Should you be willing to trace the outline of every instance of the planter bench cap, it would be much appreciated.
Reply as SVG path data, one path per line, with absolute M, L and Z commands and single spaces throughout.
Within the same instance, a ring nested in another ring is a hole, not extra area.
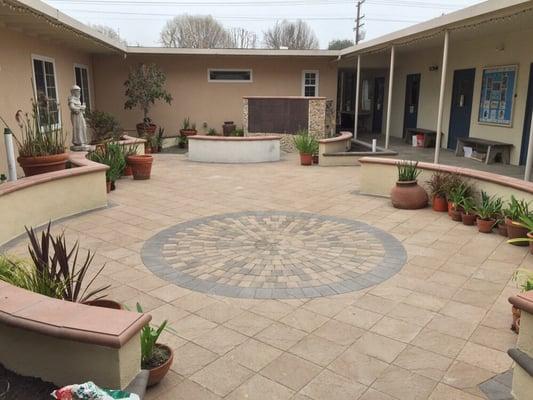
M 523 293 L 522 293 L 509 297 L 509 302 L 517 308 L 526 312 L 533 315 L 533 290 Z

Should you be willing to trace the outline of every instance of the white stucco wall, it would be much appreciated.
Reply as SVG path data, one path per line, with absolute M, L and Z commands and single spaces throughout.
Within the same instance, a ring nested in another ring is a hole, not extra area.
M 249 140 L 214 139 L 210 140 L 196 139 L 189 138 L 188 159 L 192 161 L 218 163 L 249 163 L 272 162 L 280 160 L 280 138 L 256 140 L 255 139 Z

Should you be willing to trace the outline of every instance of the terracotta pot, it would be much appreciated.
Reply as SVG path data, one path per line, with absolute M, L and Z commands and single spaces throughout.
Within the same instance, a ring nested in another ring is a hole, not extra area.
M 148 135 L 152 135 L 156 133 L 157 125 L 150 123 L 151 124 L 140 123 L 136 125 L 136 129 L 139 136 L 140 137 Z
M 448 206 L 446 198 L 438 195 L 434 195 L 432 201 L 432 208 L 434 211 L 441 212 L 447 212 L 448 210 Z
M 506 224 L 504 223 L 506 222 L 501 222 L 497 224 L 498 232 L 501 236 L 508 237 L 508 233 Z
M 512 308 L 512 318 L 513 320 L 511 328 L 514 332 L 518 334 L 519 333 L 520 325 L 521 310 L 517 308 L 513 305 Z
M 65 152 L 60 154 L 45 156 L 29 157 L 25 157 L 19 156 L 17 160 L 19 164 L 22 168 L 26 177 L 32 176 L 40 174 L 62 170 L 66 169 L 66 164 L 68 160 L 68 153 Z
M 533 254 L 533 237 L 533 232 L 528 232 L 527 236 L 528 236 L 529 239 L 532 239 L 530 242 L 529 240 L 529 249 L 531 254 Z
M 511 239 L 522 238 L 527 238 L 528 230 L 528 229 L 518 225 L 514 224 L 512 220 L 506 217 L 505 222 L 507 228 L 508 236 Z M 513 243 L 514 245 L 521 246 L 528 246 L 528 242 L 524 241 L 524 242 Z
M 123 308 L 121 304 L 113 300 L 99 299 L 100 300 L 95 300 L 86 302 L 85 304 L 87 305 L 100 307 L 104 308 L 122 310 Z
M 180 135 L 183 136 L 193 136 L 197 134 L 197 130 L 195 129 L 180 129 Z
M 477 222 L 478 230 L 481 233 L 491 233 L 494 225 L 496 221 L 493 219 L 488 220 L 484 220 L 479 218 L 477 218 Z
M 477 217 L 477 215 L 473 214 L 468 214 L 464 212 L 461 212 L 461 219 L 463 224 L 466 225 L 471 226 L 475 225 Z
M 225 121 L 223 127 L 222 125 L 223 134 L 224 136 L 228 136 L 233 133 L 236 129 L 236 126 L 233 121 Z
M 124 168 L 123 176 L 132 176 L 133 174 L 132 169 L 130 165 L 126 165 L 125 170 Z
M 425 208 L 428 203 L 428 196 L 425 190 L 415 181 L 397 181 L 395 186 L 391 189 L 391 198 L 392 204 L 395 208 L 404 209 L 418 209 Z
M 152 149 L 150 145 L 150 144 L 147 143 L 149 142 L 145 142 L 144 147 L 144 153 L 146 154 L 150 154 L 152 153 Z
M 319 155 L 313 155 L 313 164 L 319 164 Z
M 148 382 L 147 386 L 150 387 L 155 385 L 159 383 L 165 376 L 168 372 L 172 364 L 174 354 L 171 348 L 165 345 L 161 344 L 157 344 L 154 346 L 161 347 L 167 349 L 170 353 L 170 357 L 166 362 L 159 366 L 149 370 L 149 375 Z
M 300 157 L 301 165 L 303 165 L 308 166 L 313 164 L 313 155 L 311 154 L 306 154 L 300 153 Z
M 131 166 L 134 180 L 145 180 L 150 178 L 152 165 L 153 161 L 153 157 L 150 155 L 132 155 L 127 158 L 127 163 Z
M 112 182 L 110 181 L 106 181 L 106 192 L 109 193 L 110 193 L 112 185 L 111 187 L 111 184 Z

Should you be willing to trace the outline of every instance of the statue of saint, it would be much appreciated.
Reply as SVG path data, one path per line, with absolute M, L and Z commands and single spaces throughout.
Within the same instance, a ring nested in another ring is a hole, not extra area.
M 92 147 L 88 145 L 87 136 L 87 129 L 84 114 L 86 109 L 86 105 L 82 103 L 80 98 L 81 94 L 81 88 L 75 84 L 71 89 L 71 94 L 68 98 L 68 106 L 71 112 L 72 132 L 72 140 L 73 146 L 71 146 L 71 150 L 76 151 L 87 151 Z

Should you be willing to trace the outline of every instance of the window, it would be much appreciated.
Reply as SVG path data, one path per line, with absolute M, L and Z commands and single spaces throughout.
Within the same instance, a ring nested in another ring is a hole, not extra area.
M 248 69 L 208 69 L 208 82 L 252 82 L 252 70 Z
M 90 111 L 91 107 L 91 103 L 89 87 L 89 78 L 88 67 L 81 65 L 75 65 L 74 70 L 75 68 L 75 77 L 76 85 L 81 88 L 81 102 L 86 105 L 86 111 Z
M 35 96 L 38 107 L 38 111 L 41 125 L 50 125 L 59 127 L 61 123 L 57 92 L 57 83 L 54 60 L 38 56 L 32 56 L 33 64 L 35 87 Z
M 318 96 L 319 80 L 319 71 L 303 71 L 303 83 L 302 88 L 303 96 L 308 97 L 314 97 Z

